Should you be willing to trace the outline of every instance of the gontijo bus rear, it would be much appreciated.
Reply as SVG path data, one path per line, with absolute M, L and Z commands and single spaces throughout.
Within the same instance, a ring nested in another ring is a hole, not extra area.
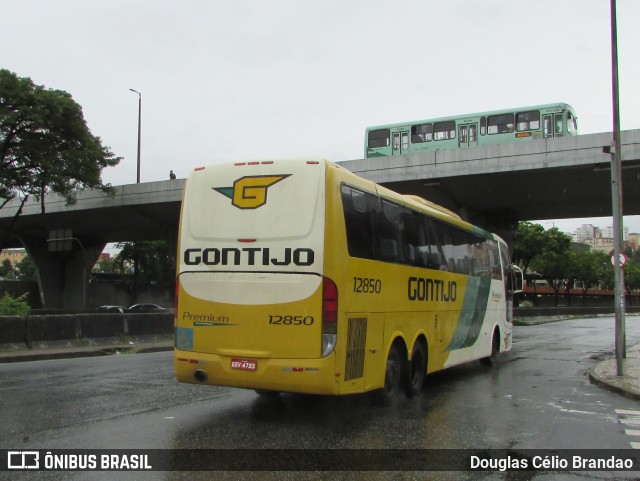
M 462 222 L 456 215 L 422 200 L 398 195 L 324 160 L 301 160 L 250 161 L 195 168 L 185 185 L 180 225 L 176 295 L 175 370 L 177 381 L 255 389 L 261 392 L 296 392 L 335 395 L 378 390 L 392 398 L 401 387 L 414 394 L 420 389 L 425 373 L 474 359 L 491 359 L 511 345 L 506 245 L 495 236 Z

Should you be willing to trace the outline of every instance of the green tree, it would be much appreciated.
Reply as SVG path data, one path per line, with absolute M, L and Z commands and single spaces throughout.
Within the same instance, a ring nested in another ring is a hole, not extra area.
M 175 249 L 170 247 L 166 241 L 141 241 L 121 243 L 116 246 L 121 249 L 117 257 L 117 261 L 120 265 L 122 270 L 126 271 L 126 266 L 130 266 L 135 275 L 134 284 L 139 285 L 156 285 L 163 289 L 167 289 L 169 293 L 172 293 L 175 286 L 175 280 L 176 258 Z
M 0 278 L 6 278 L 13 274 L 13 268 L 10 260 L 8 259 L 4 259 L 1 266 L 0 267 Z
M 102 183 L 101 172 L 103 168 L 117 165 L 120 160 L 107 147 L 103 146 L 100 138 L 92 135 L 84 119 L 81 106 L 74 101 L 69 93 L 37 86 L 28 78 L 22 78 L 7 70 L 0 68 L 0 209 L 13 199 L 21 197 L 22 207 L 30 195 L 41 201 L 41 208 L 44 213 L 44 195 L 51 191 L 64 197 L 68 205 L 75 203 L 78 192 L 84 189 L 99 189 L 108 193 L 112 191 L 111 187 Z M 19 207 L 16 217 L 21 213 Z
M 121 260 L 116 257 L 104 258 L 99 259 L 91 271 L 97 273 L 116 274 L 123 274 L 127 272 Z
M 31 309 L 26 300 L 28 293 L 25 293 L 17 297 L 13 297 L 6 292 L 0 300 L 0 315 L 8 315 L 23 316 L 28 315 Z
M 18 272 L 17 279 L 23 281 L 37 281 L 37 273 L 36 266 L 31 257 L 27 255 L 20 262 L 16 264 L 16 269 Z
M 629 297 L 629 301 L 631 304 L 631 292 L 635 291 L 640 290 L 640 260 L 637 256 L 632 259 L 626 264 L 624 269 L 625 283 L 625 287 L 627 291 Z
M 529 222 L 519 222 L 515 233 L 514 240 L 513 262 L 522 268 L 523 272 L 526 274 L 530 264 L 533 259 L 542 253 L 545 239 L 545 230 L 542 225 Z
M 573 268 L 574 257 L 574 253 L 571 248 L 572 242 L 572 238 L 555 227 L 544 232 L 542 251 L 531 261 L 531 267 L 544 277 L 555 292 L 555 305 L 558 305 L 559 294 L 561 289 L 565 286 Z
M 605 267 L 608 260 L 607 255 L 599 252 L 579 251 L 575 253 L 572 275 L 572 277 L 581 284 L 582 295 L 583 299 L 583 305 L 586 305 L 586 297 L 588 290 L 598 285 L 602 280 L 605 274 Z

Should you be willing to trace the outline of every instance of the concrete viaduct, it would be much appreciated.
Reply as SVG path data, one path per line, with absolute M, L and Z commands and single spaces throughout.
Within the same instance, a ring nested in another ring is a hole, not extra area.
M 611 216 L 610 155 L 602 150 L 612 142 L 612 133 L 595 134 L 455 150 L 430 152 L 411 155 L 343 161 L 339 163 L 352 172 L 402 193 L 416 194 L 454 210 L 473 223 L 498 233 L 509 240 L 516 222 L 522 220 Z M 62 198 L 53 194 L 45 197 L 45 214 L 41 212 L 40 202 L 29 201 L 18 218 L 14 219 L 19 204 L 14 201 L 0 210 L 0 248 L 24 246 L 38 265 L 40 288 L 45 308 L 83 308 L 83 293 L 90 270 L 108 242 L 164 239 L 175 243 L 184 180 L 173 180 L 118 186 L 114 196 L 108 197 L 97 191 L 80 192 L 77 204 L 67 207 Z M 640 129 L 622 132 L 623 203 L 625 215 L 640 215 Z M 69 251 L 51 252 L 66 243 Z M 54 236 L 67 240 L 51 241 Z

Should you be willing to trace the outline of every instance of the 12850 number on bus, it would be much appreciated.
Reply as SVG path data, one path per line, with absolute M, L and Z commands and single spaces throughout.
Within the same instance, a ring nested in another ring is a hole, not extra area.
M 370 278 L 366 278 L 354 277 L 353 291 L 356 293 L 363 293 L 380 294 L 382 286 L 380 279 Z
M 276 315 L 269 315 L 269 324 L 279 325 L 304 326 L 309 326 L 313 325 L 314 321 L 314 317 L 310 316 L 292 316 L 284 315 L 286 316 Z

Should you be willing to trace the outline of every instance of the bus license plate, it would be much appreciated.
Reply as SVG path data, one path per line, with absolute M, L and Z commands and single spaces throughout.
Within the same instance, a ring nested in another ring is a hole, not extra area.
M 235 358 L 231 360 L 231 369 L 241 370 L 248 371 L 257 371 L 257 360 L 239 359 Z

